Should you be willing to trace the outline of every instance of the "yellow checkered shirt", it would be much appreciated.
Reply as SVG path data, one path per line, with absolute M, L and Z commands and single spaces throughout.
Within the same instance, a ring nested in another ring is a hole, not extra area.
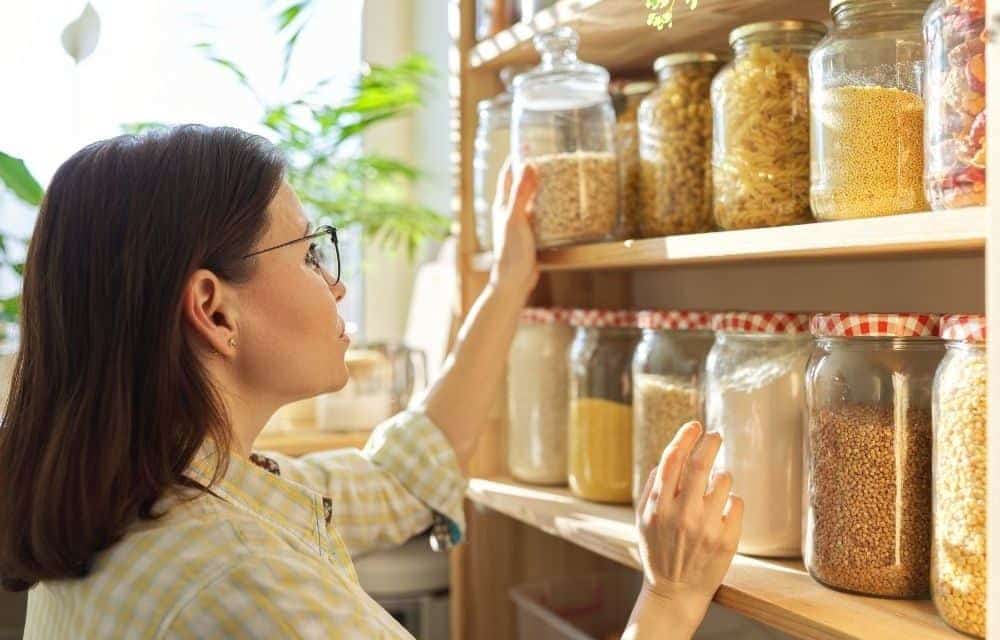
M 458 541 L 464 528 L 462 501 L 467 486 L 452 448 L 437 427 L 421 412 L 407 411 L 378 426 L 363 450 L 341 450 L 318 453 L 297 459 L 267 453 L 280 466 L 280 476 L 233 456 L 226 477 L 211 489 L 213 494 L 182 500 L 190 490 L 176 489 L 157 503 L 156 512 L 166 512 L 159 520 L 137 522 L 122 540 L 96 557 L 91 574 L 81 579 L 41 582 L 29 591 L 25 639 L 67 638 L 311 638 L 344 639 L 411 638 L 407 631 L 364 592 L 359 584 L 350 556 L 398 545 L 439 521 L 447 524 L 452 543 Z M 190 477 L 206 484 L 214 467 L 214 455 L 203 454 L 190 467 Z M 332 518 L 328 523 L 324 497 L 332 504 Z

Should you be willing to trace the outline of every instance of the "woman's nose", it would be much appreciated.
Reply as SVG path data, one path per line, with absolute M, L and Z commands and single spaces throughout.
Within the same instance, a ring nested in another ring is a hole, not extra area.
M 345 297 L 347 292 L 346 287 L 342 281 L 340 281 L 333 285 L 331 288 L 335 297 L 336 301 L 339 302 Z

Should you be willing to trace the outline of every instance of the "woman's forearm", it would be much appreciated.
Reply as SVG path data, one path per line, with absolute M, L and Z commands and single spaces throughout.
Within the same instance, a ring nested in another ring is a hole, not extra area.
M 474 451 L 480 430 L 495 399 L 504 374 L 508 352 L 527 293 L 522 287 L 507 287 L 492 281 L 475 302 L 460 330 L 455 347 L 445 363 L 442 374 L 425 395 L 422 404 L 427 415 L 444 433 L 452 445 L 463 469 Z

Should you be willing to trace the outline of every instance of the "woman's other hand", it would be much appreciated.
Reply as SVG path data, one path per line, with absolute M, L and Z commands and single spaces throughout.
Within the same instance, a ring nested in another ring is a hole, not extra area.
M 710 474 L 722 441 L 718 433 L 704 434 L 701 424 L 689 423 L 682 428 L 664 452 L 658 467 L 650 474 L 637 507 L 637 524 L 640 536 L 639 547 L 644 576 L 644 586 L 625 637 L 689 638 L 700 623 L 714 594 L 730 566 L 741 533 L 743 501 L 730 493 L 731 479 L 729 473 Z
M 496 258 L 490 277 L 491 286 L 495 289 L 512 292 L 523 304 L 534 288 L 539 278 L 536 260 L 536 248 L 532 224 L 532 209 L 537 188 L 537 172 L 528 164 L 515 179 L 508 160 L 501 171 L 492 213 L 495 221 L 504 221 L 502 237 L 496 239 L 494 250 Z

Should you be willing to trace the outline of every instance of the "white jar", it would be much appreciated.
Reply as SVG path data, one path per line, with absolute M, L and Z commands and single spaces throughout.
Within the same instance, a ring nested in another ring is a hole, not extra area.
M 727 471 L 733 475 L 733 492 L 742 497 L 745 504 L 742 534 L 738 549 L 740 553 L 769 557 L 798 557 L 801 553 L 802 512 L 804 496 L 803 463 L 803 441 L 807 418 L 805 391 L 805 374 L 812 347 L 808 315 L 781 313 L 725 313 L 715 317 L 716 340 L 706 362 L 706 430 L 722 432 L 723 444 L 716 462 L 716 471 Z
M 567 480 L 568 413 L 569 391 L 568 350 L 573 338 L 573 331 L 568 323 L 568 311 L 561 309 L 528 308 L 523 311 L 508 357 L 508 466 L 513 477 L 526 482 L 541 484 L 565 484 Z

